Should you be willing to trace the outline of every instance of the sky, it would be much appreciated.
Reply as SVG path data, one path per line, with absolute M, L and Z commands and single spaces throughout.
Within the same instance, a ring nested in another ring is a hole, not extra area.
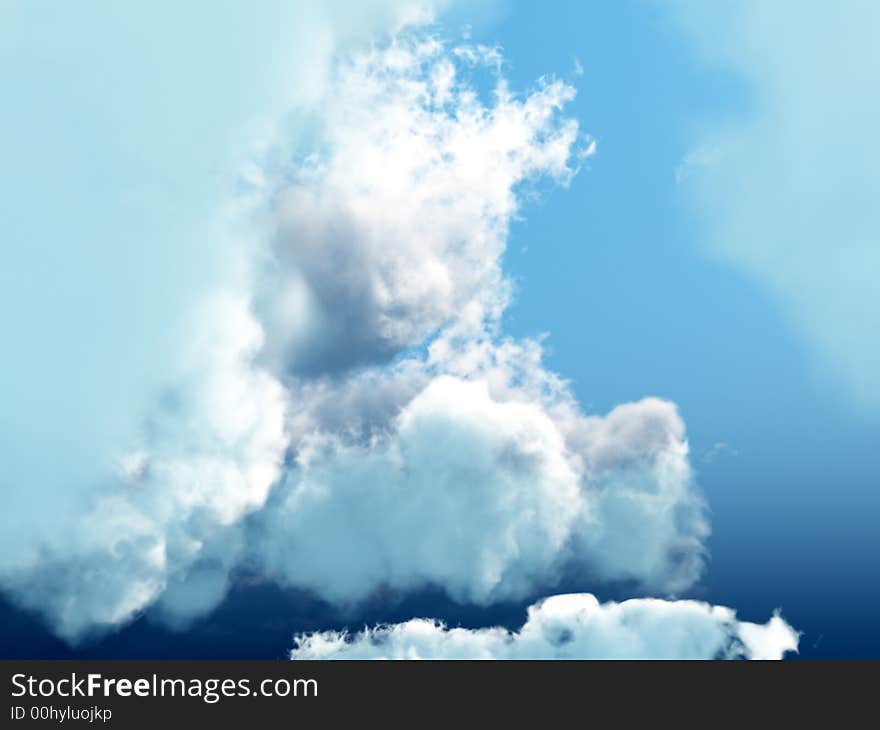
M 0 3 L 0 90 L 9 112 L 0 118 L 3 330 L 11 347 L 0 368 L 0 486 L 3 502 L 0 578 L 5 656 L 345 657 L 362 655 L 539 657 L 877 657 L 880 646 L 872 621 L 880 605 L 877 458 L 880 305 L 873 286 L 880 262 L 875 94 L 880 64 L 871 35 L 878 11 L 872 4 L 640 2 L 448 4 L 429 9 L 406 2 L 301 4 L 60 8 L 38 3 Z M 364 629 L 347 642 L 336 631 Z

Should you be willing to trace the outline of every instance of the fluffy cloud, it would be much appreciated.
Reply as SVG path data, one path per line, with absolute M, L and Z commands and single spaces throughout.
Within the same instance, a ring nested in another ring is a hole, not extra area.
M 525 593 L 539 580 L 547 579 L 577 520 L 584 519 L 585 506 L 577 475 L 566 457 L 563 438 L 548 416 L 535 404 L 492 401 L 485 384 L 443 376 L 435 379 L 396 416 L 392 435 L 349 446 L 334 436 L 312 435 L 299 451 L 292 489 L 279 508 L 267 514 L 265 553 L 267 571 L 295 585 L 308 587 L 337 602 L 364 598 L 383 585 L 404 590 L 426 584 L 441 585 L 458 601 L 484 603 Z
M 350 636 L 336 631 L 297 636 L 291 659 L 717 659 L 782 659 L 786 652 L 798 650 L 798 634 L 777 614 L 764 625 L 738 621 L 731 609 L 694 601 L 665 601 L 654 599 L 634 599 L 618 603 L 601 603 L 591 594 L 554 595 L 531 606 L 525 624 L 514 633 L 502 628 L 475 629 L 449 628 L 439 621 L 416 619 L 401 624 L 375 627 Z
M 225 592 L 227 572 L 241 551 L 237 524 L 244 515 L 265 503 L 270 487 L 278 480 L 287 443 L 284 427 L 285 392 L 275 379 L 253 365 L 253 356 L 261 345 L 262 331 L 240 299 L 220 299 L 197 316 L 205 325 L 191 351 L 192 369 L 173 391 L 167 393 L 144 435 L 141 447 L 123 456 L 114 479 L 85 498 L 80 513 L 69 513 L 64 530 L 36 536 L 39 542 L 3 556 L 0 566 L 3 582 L 24 606 L 44 612 L 60 635 L 72 640 L 95 630 L 126 622 L 159 598 L 169 619 L 187 619 L 213 607 Z
M 703 555 L 702 541 L 708 531 L 702 502 L 691 478 L 681 421 L 672 403 L 650 399 L 620 407 L 605 417 L 584 417 L 558 401 L 534 399 L 495 375 L 436 375 L 387 422 L 379 412 L 355 420 L 375 424 L 367 431 L 311 431 L 303 438 L 293 466 L 273 500 L 273 507 L 255 518 L 252 541 L 267 573 L 283 583 L 309 588 L 333 601 L 351 604 L 384 587 L 403 591 L 429 585 L 442 586 L 458 601 L 481 603 L 531 596 L 565 576 L 577 575 L 582 583 L 634 583 L 641 588 L 668 593 L 687 589 L 701 574 Z
M 704 507 L 690 470 L 684 426 L 673 404 L 653 398 L 619 406 L 606 416 L 584 415 L 564 380 L 542 366 L 540 342 L 503 339 L 498 325 L 511 290 L 500 266 L 509 228 L 531 186 L 541 178 L 565 184 L 590 146 L 560 109 L 575 91 L 560 80 L 544 79 L 525 95 L 508 89 L 496 49 L 446 45 L 416 30 L 364 52 L 342 56 L 302 114 L 299 147 L 278 143 L 249 171 L 240 208 L 253 215 L 252 244 L 235 247 L 244 275 L 192 316 L 186 348 L 113 473 L 81 490 L 57 530 L 34 530 L 0 559 L 0 581 L 19 603 L 44 613 L 60 635 L 72 640 L 128 621 L 152 605 L 170 624 L 182 626 L 223 600 L 234 567 L 245 564 L 286 585 L 307 589 L 337 604 L 351 606 L 381 590 L 407 591 L 434 585 L 458 601 L 482 604 L 541 595 L 564 578 L 585 586 L 619 584 L 663 594 L 680 593 L 700 578 L 707 525 Z M 675 610 L 714 616 L 715 633 L 701 644 L 716 653 L 744 635 L 725 611 L 675 603 Z M 491 80 L 491 91 L 481 94 L 478 78 Z M 555 598 L 535 612 L 562 606 Z M 666 605 L 649 603 L 648 618 Z
M 703 63 L 732 75 L 746 98 L 745 113 L 720 116 L 704 127 L 679 175 L 701 219 L 708 249 L 761 283 L 818 356 L 823 388 L 839 383 L 857 407 L 880 407 L 880 389 L 876 375 L 880 368 L 880 304 L 876 294 L 876 273 L 880 265 L 880 232 L 874 203 L 880 196 L 880 149 L 875 140 L 880 122 L 880 99 L 865 90 L 880 86 L 880 55 L 874 30 L 880 22 L 880 6 L 872 2 L 816 3 L 806 13 L 801 3 L 738 0 L 720 8 L 697 2 L 671 2 L 671 13 Z
M 269 350 L 279 368 L 296 374 L 325 374 L 388 359 L 404 348 L 417 346 L 439 330 L 453 326 L 465 333 L 479 332 L 487 321 L 496 321 L 508 300 L 508 287 L 499 268 L 509 222 L 519 207 L 518 184 L 541 175 L 564 181 L 573 173 L 569 163 L 578 128 L 574 119 L 560 119 L 557 112 L 575 91 L 562 81 L 544 80 L 523 99 L 511 93 L 500 76 L 495 81 L 492 104 L 485 104 L 463 73 L 489 73 L 499 59 L 493 49 L 463 47 L 450 49 L 431 37 L 403 37 L 339 66 L 320 111 L 322 128 L 311 152 L 283 174 L 294 181 L 272 195 L 276 235 L 266 277 L 260 283 L 258 305 L 272 335 Z
M 676 593 L 689 588 L 701 575 L 704 557 L 703 542 L 709 531 L 703 499 L 693 482 L 683 424 L 673 403 L 648 397 L 640 402 L 620 405 L 603 418 L 596 416 L 577 419 L 570 423 L 568 440 L 571 449 L 583 459 L 586 482 L 596 494 L 597 528 L 580 531 L 575 544 L 576 554 L 586 556 L 584 560 L 600 581 L 635 581 L 642 589 Z

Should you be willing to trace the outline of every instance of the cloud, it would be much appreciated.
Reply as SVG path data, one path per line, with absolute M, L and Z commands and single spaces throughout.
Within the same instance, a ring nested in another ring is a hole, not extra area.
M 284 428 L 285 392 L 275 379 L 251 363 L 261 344 L 262 331 L 240 299 L 220 299 L 198 314 L 198 321 L 214 325 L 202 330 L 189 355 L 194 368 L 163 400 L 138 449 L 126 454 L 113 481 L 95 486 L 78 512 L 69 513 L 63 531 L 35 535 L 2 558 L 2 581 L 22 605 L 45 614 L 62 637 L 76 639 L 100 629 L 124 623 L 158 599 L 169 620 L 187 619 L 213 607 L 225 594 L 227 573 L 242 552 L 237 522 L 264 503 L 272 485 L 279 479 L 287 441 Z
M 496 333 L 510 288 L 499 266 L 508 229 L 522 202 L 522 185 L 542 175 L 565 183 L 578 156 L 576 124 L 558 115 L 573 90 L 558 81 L 543 80 L 527 95 L 514 95 L 499 74 L 496 49 L 447 46 L 420 35 L 403 37 L 339 67 L 317 152 L 283 177 L 294 181 L 272 196 L 280 227 L 272 259 L 275 287 L 260 288 L 269 303 L 258 309 L 272 338 L 285 344 L 277 354 L 291 391 L 293 463 L 269 508 L 251 522 L 252 542 L 264 571 L 281 582 L 310 589 L 335 602 L 352 604 L 381 589 L 411 590 L 428 585 L 444 587 L 457 601 L 483 603 L 528 596 L 574 572 L 582 581 L 630 583 L 663 593 L 685 590 L 700 576 L 707 523 L 688 465 L 684 428 L 673 404 L 654 399 L 621 406 L 605 418 L 583 416 L 563 380 L 542 368 L 540 343 L 503 340 Z M 292 285 L 305 291 L 296 300 L 309 302 L 312 330 L 285 329 L 274 314 Z M 470 77 L 489 70 L 494 90 L 482 98 Z
M 148 609 L 178 628 L 211 610 L 224 596 L 237 566 L 351 608 L 378 591 L 438 587 L 458 601 L 478 604 L 543 595 L 564 579 L 589 588 L 613 584 L 664 595 L 679 594 L 699 580 L 705 559 L 706 510 L 690 469 L 684 425 L 674 404 L 653 398 L 618 406 L 605 416 L 583 413 L 563 378 L 544 369 L 540 341 L 505 339 L 498 324 L 512 290 L 500 266 L 510 225 L 543 180 L 564 185 L 592 147 L 562 110 L 575 90 L 549 77 L 522 94 L 509 89 L 498 49 L 443 43 L 424 29 L 409 29 L 369 48 L 322 54 L 326 74 L 263 143 L 243 175 L 240 195 L 225 209 L 223 258 L 235 274 L 176 313 L 187 338 L 169 350 L 144 408 L 100 479 L 58 481 L 65 516 L 50 530 L 38 518 L 55 491 L 45 490 L 16 513 L 23 517 L 0 560 L 0 582 L 18 603 L 44 614 L 57 633 L 71 641 L 124 624 Z M 717 647 L 735 635 L 716 627 Z M 731 627 L 732 615 L 715 622 Z
M 684 433 L 684 425 L 673 403 L 648 397 L 640 402 L 620 405 L 603 418 L 594 416 L 574 421 L 570 441 L 585 463 L 587 484 L 597 493 L 598 529 L 581 530 L 575 543 L 576 552 L 590 557 L 586 561 L 595 577 L 604 582 L 632 581 L 644 590 L 666 593 L 678 593 L 692 586 L 701 576 L 705 555 L 703 541 L 709 533 L 704 501 L 693 480 Z
M 370 628 L 353 635 L 335 632 L 323 632 L 297 636 L 291 659 L 739 659 L 782 659 L 786 652 L 797 651 L 799 635 L 776 613 L 765 625 L 738 621 L 733 610 L 696 601 L 666 601 L 655 599 L 633 599 L 618 603 L 600 603 L 593 595 L 584 593 L 551 596 L 529 607 L 526 623 L 514 632 L 501 628 L 470 629 L 446 627 L 442 622 L 426 619 L 414 619 L 404 623 Z
M 291 584 L 308 587 L 332 600 L 342 602 L 366 598 L 382 586 L 407 590 L 427 584 L 443 586 L 457 601 L 485 603 L 525 593 L 551 570 L 585 506 L 577 475 L 566 457 L 563 438 L 548 416 L 535 404 L 492 401 L 485 384 L 442 376 L 435 379 L 396 416 L 392 435 L 360 445 L 347 445 L 334 436 L 310 436 L 300 450 L 292 488 L 281 506 L 267 515 L 266 568 Z
M 738 113 L 726 113 L 720 120 L 706 125 L 678 175 L 700 218 L 709 249 L 764 285 L 816 355 L 823 387 L 837 383 L 858 407 L 876 408 L 880 403 L 880 389 L 876 376 L 880 366 L 880 304 L 875 294 L 876 271 L 880 268 L 880 231 L 874 203 L 880 194 L 880 148 L 876 143 L 876 130 L 880 125 L 880 99 L 865 91 L 880 85 L 880 55 L 873 30 L 880 21 L 880 7 L 870 2 L 812 4 L 807 13 L 799 3 L 740 0 L 719 8 L 691 2 L 670 3 L 670 11 L 703 65 L 731 74 L 739 83 L 743 99 Z
M 265 572 L 282 583 L 308 588 L 334 602 L 349 605 L 387 588 L 403 592 L 430 585 L 443 587 L 456 601 L 486 604 L 505 599 L 529 597 L 573 573 L 584 583 L 633 583 L 642 588 L 664 592 L 682 591 L 699 579 L 703 563 L 703 539 L 708 531 L 702 500 L 691 478 L 681 420 L 672 404 L 652 399 L 620 407 L 606 417 L 585 417 L 554 400 L 534 399 L 495 373 L 472 373 L 467 379 L 447 374 L 415 377 L 406 368 L 397 389 L 386 383 L 383 392 L 407 393 L 413 382 L 427 382 L 387 421 L 384 412 L 351 420 L 374 422 L 374 428 L 359 432 L 309 430 L 300 443 L 295 462 L 269 508 L 254 519 L 252 540 Z
M 7 173 L 0 184 L 0 217 L 4 222 L 4 264 L 0 269 L 0 321 L 18 353 L 3 360 L 0 393 L 6 416 L 0 420 L 0 586 L 16 602 L 45 614 L 57 632 L 69 639 L 127 622 L 161 598 L 172 615 L 207 610 L 223 596 L 229 567 L 236 561 L 240 518 L 263 502 L 284 458 L 286 391 L 253 357 L 264 344 L 264 329 L 251 314 L 250 262 L 255 256 L 251 230 L 237 215 L 241 201 L 228 202 L 224 180 L 253 145 L 259 149 L 278 117 L 314 102 L 334 56 L 394 27 L 413 13 L 414 3 L 383 2 L 317 9 L 309 4 L 264 2 L 244 10 L 221 8 L 211 15 L 212 33 L 202 34 L 203 14 L 157 7 L 106 13 L 56 8 L 49 22 L 41 10 L 17 3 L 0 32 L 0 82 L 15 113 L 0 118 L 0 147 Z M 192 37 L 199 36 L 199 53 L 193 55 Z
M 715 463 L 720 457 L 725 456 L 735 457 L 739 455 L 739 451 L 723 440 L 715 443 L 704 452 L 701 458 L 703 462 L 708 464 Z

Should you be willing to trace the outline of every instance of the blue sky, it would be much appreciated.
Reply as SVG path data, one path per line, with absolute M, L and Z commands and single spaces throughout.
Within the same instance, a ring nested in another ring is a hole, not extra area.
M 876 656 L 878 530 L 877 461 L 880 407 L 876 378 L 879 305 L 873 283 L 880 266 L 880 227 L 871 203 L 878 188 L 877 102 L 868 94 L 880 66 L 868 32 L 875 9 L 859 2 L 804 10 L 742 2 L 708 10 L 701 4 L 649 2 L 508 4 L 441 10 L 433 32 L 502 47 L 504 77 L 522 94 L 549 73 L 578 89 L 563 111 L 597 146 L 570 181 L 548 162 L 537 170 L 539 196 L 522 202 L 501 259 L 515 291 L 499 322 L 504 334 L 522 340 L 544 334 L 544 366 L 566 378 L 584 413 L 599 414 L 648 396 L 674 401 L 687 429 L 691 466 L 709 507 L 708 559 L 702 579 L 670 591 L 674 575 L 627 594 L 616 583 L 569 578 L 554 590 L 590 590 L 601 599 L 680 595 L 736 608 L 745 621 L 764 621 L 776 607 L 801 634 L 800 656 Z M 2 93 L 13 102 L 0 128 L 8 171 L 0 185 L 4 226 L 3 328 L 17 345 L 3 367 L 3 492 L 8 514 L 26 515 L 4 525 L 4 543 L 19 562 L 5 566 L 7 603 L 32 607 L 59 567 L 35 562 L 28 540 L 47 531 L 71 532 L 68 516 L 97 495 L 112 496 L 116 452 L 157 453 L 155 466 L 132 462 L 139 478 L 189 454 L 215 454 L 229 429 L 168 427 L 180 412 L 198 425 L 207 404 L 241 412 L 242 402 L 220 403 L 193 384 L 203 379 L 181 323 L 217 290 L 238 292 L 261 281 L 254 310 L 271 356 L 256 363 L 282 382 L 303 376 L 290 352 L 305 346 L 366 368 L 417 426 L 398 426 L 403 444 L 421 453 L 421 428 L 457 443 L 473 443 L 481 423 L 519 419 L 493 390 L 482 417 L 463 411 L 435 422 L 439 399 L 480 400 L 475 394 L 372 368 L 387 355 L 388 334 L 370 339 L 370 307 L 342 292 L 360 285 L 355 268 L 341 290 L 321 265 L 322 252 L 337 242 L 302 211 L 301 195 L 354 195 L 332 165 L 315 194 L 308 164 L 286 171 L 283 160 L 310 152 L 314 115 L 338 135 L 339 160 L 369 160 L 344 133 L 351 112 L 325 72 L 338 57 L 393 26 L 394 2 L 356 11 L 344 4 L 327 13 L 263 4 L 253 12 L 224 6 L 214 13 L 53 10 L 13 3 L 0 6 L 14 20 L 0 39 Z M 475 577 L 422 566 L 413 574 L 443 575 L 448 593 L 420 587 L 389 607 L 362 603 L 360 613 L 339 613 L 333 596 L 350 594 L 358 580 L 342 573 L 324 583 L 295 562 L 297 551 L 325 548 L 310 540 L 274 543 L 277 531 L 296 519 L 296 499 L 268 482 L 241 500 L 203 507 L 241 521 L 232 541 L 223 532 L 198 532 L 207 556 L 156 582 L 150 570 L 136 587 L 107 583 L 122 618 L 108 618 L 83 599 L 83 615 L 118 627 L 74 651 L 49 636 L 82 617 L 16 615 L 15 655 L 82 652 L 126 656 L 175 645 L 202 655 L 281 655 L 287 634 L 429 615 L 468 626 L 520 625 L 522 608 L 543 595 L 540 585 L 485 601 Z M 313 231 L 316 255 L 296 250 L 293 279 L 263 279 L 241 263 L 275 209 L 259 198 L 284 199 L 281 232 Z M 404 362 L 426 327 L 448 327 L 441 293 L 426 303 L 389 281 L 409 319 L 395 323 Z M 365 455 L 348 444 L 312 472 L 384 480 L 386 452 Z M 258 422 L 217 467 L 248 475 L 252 457 L 274 446 L 271 418 Z M 325 309 L 300 334 L 279 303 L 303 276 Z M 226 572 L 256 565 L 283 585 L 261 587 L 273 609 L 262 616 Z M 273 388 L 232 355 L 231 371 L 271 414 Z M 336 342 L 332 322 L 351 316 L 356 312 L 364 339 Z M 503 291 L 484 299 L 463 287 L 449 295 L 452 310 L 471 300 L 490 313 Z M 418 216 L 379 208 L 379 225 L 389 219 L 418 237 Z M 101 548 L 71 536 L 85 571 Z M 259 226 L 243 228 L 235 212 L 254 198 Z M 168 542 L 179 528 L 138 504 Z M 430 366 L 468 381 L 482 378 L 451 361 Z M 317 505 L 304 515 L 336 529 L 335 511 Z M 212 541 L 242 542 L 244 558 L 210 547 Z M 48 493 L 65 511 L 32 510 Z M 190 624 L 189 614 L 219 601 L 220 608 Z M 462 465 L 442 463 L 430 474 L 461 474 Z M 373 404 L 356 418 L 376 421 L 384 406 Z M 145 592 L 153 596 L 132 614 L 123 608 Z M 547 494 L 550 505 L 567 504 L 563 487 Z M 354 379 L 336 398 L 358 400 Z M 550 465 L 523 481 L 556 478 Z M 452 265 L 453 280 L 468 282 L 469 270 Z M 152 522 L 135 551 L 153 545 Z M 517 490 L 521 475 L 512 473 L 502 488 Z M 533 173 L 512 171 L 513 188 Z M 354 429 L 354 413 L 334 414 Z M 222 343 L 250 330 L 246 321 Z M 341 527 L 339 561 L 348 559 Z M 614 559 L 589 568 L 610 572 Z M 182 643 L 167 625 L 188 631 Z M 385 513 L 364 513 L 380 526 Z M 96 563 L 111 576 L 113 561 Z M 392 553 L 411 544 L 388 542 Z

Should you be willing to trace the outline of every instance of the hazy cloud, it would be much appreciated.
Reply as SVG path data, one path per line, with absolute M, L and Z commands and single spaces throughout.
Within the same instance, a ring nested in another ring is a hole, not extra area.
M 339 605 L 355 604 L 381 589 L 404 591 L 435 585 L 459 601 L 482 604 L 542 594 L 566 574 L 586 585 L 622 583 L 665 595 L 684 591 L 701 576 L 708 525 L 702 500 L 691 473 L 684 425 L 673 403 L 651 398 L 617 407 L 605 416 L 583 414 L 564 379 L 543 367 L 540 342 L 503 338 L 498 325 L 511 291 L 500 265 L 510 225 L 537 179 L 565 184 L 591 146 L 561 110 L 575 90 L 549 77 L 520 94 L 507 87 L 498 49 L 443 43 L 423 30 L 408 30 L 369 49 L 328 55 L 325 79 L 296 110 L 295 131 L 280 126 L 249 166 L 240 196 L 227 212 L 239 239 L 227 252 L 238 277 L 185 313 L 187 339 L 164 375 L 125 450 L 113 452 L 114 470 L 101 480 L 63 484 L 76 497 L 57 530 L 36 528 L 37 499 L 0 562 L 0 581 L 17 602 L 45 614 L 59 634 L 71 640 L 127 622 L 152 605 L 171 625 L 182 626 L 223 600 L 233 568 L 245 564 L 284 584 L 310 590 Z M 701 650 L 726 651 L 740 633 L 725 610 L 671 603 L 700 619 Z M 595 609 L 582 597 L 572 617 L 634 611 L 641 603 Z M 556 598 L 533 610 L 538 618 L 566 603 Z M 662 637 L 653 635 L 640 648 L 650 652 Z

